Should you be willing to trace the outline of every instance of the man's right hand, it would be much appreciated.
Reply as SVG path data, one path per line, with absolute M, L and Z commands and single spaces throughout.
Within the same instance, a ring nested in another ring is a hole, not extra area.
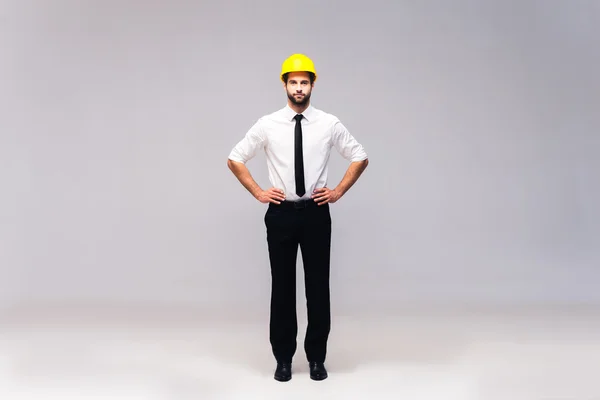
M 283 190 L 276 188 L 271 188 L 265 191 L 261 190 L 256 197 L 261 203 L 272 203 L 279 204 L 285 200 L 285 195 Z

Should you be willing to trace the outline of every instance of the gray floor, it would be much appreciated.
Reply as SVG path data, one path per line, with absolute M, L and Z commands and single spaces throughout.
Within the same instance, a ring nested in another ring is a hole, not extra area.
M 302 347 L 304 315 L 300 314 L 299 351 L 295 359 L 293 380 L 285 384 L 272 380 L 273 367 L 263 315 L 251 318 L 247 315 L 218 319 L 190 311 L 171 311 L 119 309 L 27 308 L 11 310 L 0 315 L 0 398 L 9 400 L 30 399 L 118 399 L 171 400 L 282 399 L 361 399 L 370 396 L 377 399 L 506 400 L 600 400 L 600 311 L 586 309 L 533 309 L 448 311 L 411 309 L 392 317 L 336 317 L 334 322 L 327 365 L 331 378 L 321 382 L 310 381 Z

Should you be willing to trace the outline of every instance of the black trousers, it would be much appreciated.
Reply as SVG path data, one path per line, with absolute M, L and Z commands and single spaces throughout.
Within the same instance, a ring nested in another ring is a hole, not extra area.
M 279 362 L 291 362 L 297 348 L 297 340 L 298 326 L 296 308 L 296 266 L 299 247 L 301 252 L 304 269 L 305 291 L 308 322 L 304 343 L 305 352 L 308 361 L 325 362 L 331 323 L 330 308 L 330 264 L 331 220 L 329 204 L 318 206 L 312 201 L 299 203 L 284 202 L 280 205 L 270 203 L 264 218 L 267 231 L 267 238 L 272 280 L 270 310 L 270 341 L 275 359 Z

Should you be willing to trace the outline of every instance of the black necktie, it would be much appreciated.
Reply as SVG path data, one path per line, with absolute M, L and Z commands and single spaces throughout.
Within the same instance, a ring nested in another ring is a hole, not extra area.
M 295 130 L 295 172 L 296 194 L 301 197 L 305 194 L 304 170 L 303 161 L 302 138 L 302 134 L 301 121 L 303 117 L 303 114 L 299 114 L 294 117 L 296 121 Z

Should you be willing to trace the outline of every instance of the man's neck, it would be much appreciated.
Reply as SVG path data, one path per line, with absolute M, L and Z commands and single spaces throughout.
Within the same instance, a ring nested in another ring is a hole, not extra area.
M 304 105 L 300 106 L 288 101 L 288 105 L 292 110 L 298 114 L 302 114 L 310 105 L 310 102 L 308 102 Z

